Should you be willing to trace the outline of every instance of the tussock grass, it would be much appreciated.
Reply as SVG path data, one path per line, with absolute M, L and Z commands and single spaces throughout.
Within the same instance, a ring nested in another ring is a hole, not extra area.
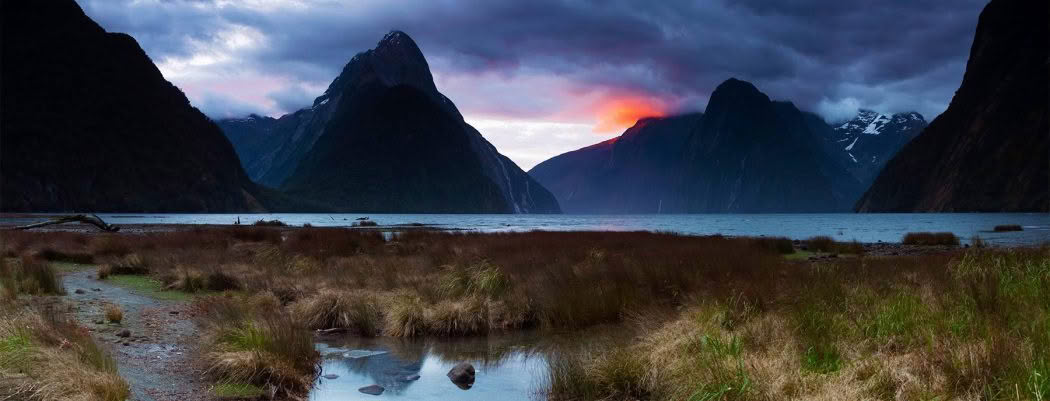
M 36 252 L 35 256 L 38 258 L 49 261 L 73 263 L 76 264 L 89 264 L 93 262 L 94 258 L 92 254 L 81 252 L 73 252 L 54 249 L 50 247 L 46 247 Z
M 316 329 L 345 328 L 364 336 L 374 336 L 380 334 L 383 328 L 383 318 L 378 298 L 375 294 L 364 291 L 344 291 L 324 290 L 298 302 L 290 307 L 294 315 L 300 319 L 307 328 Z
M 204 356 L 208 366 L 207 374 L 222 384 L 250 385 L 260 388 L 272 388 L 278 397 L 302 397 L 310 388 L 319 371 L 320 354 L 314 349 L 312 333 L 285 312 L 266 308 L 267 302 L 262 302 L 258 299 L 239 299 L 227 296 L 208 296 L 197 299 L 197 304 L 204 313 L 204 318 L 209 352 Z
M 121 323 L 124 315 L 122 309 L 118 306 L 114 304 L 106 304 L 103 309 L 104 315 L 109 322 L 114 323 Z
M 124 401 L 129 395 L 129 387 L 117 373 L 115 364 L 108 354 L 93 342 L 87 330 L 51 311 L 29 307 L 14 307 L 10 306 L 0 308 L 0 398 L 7 399 L 48 401 L 55 400 L 85 400 Z
M 106 275 L 116 274 L 123 275 L 144 275 L 150 273 L 148 262 L 142 257 L 137 254 L 131 253 L 113 263 L 106 265 Z M 103 276 L 100 272 L 99 277 Z
M 906 245 L 935 245 L 958 246 L 960 243 L 958 239 L 953 233 L 947 232 L 939 232 L 935 233 L 929 232 L 918 232 L 914 233 L 907 233 L 902 239 L 902 243 Z
M 14 300 L 19 294 L 34 295 L 64 295 L 65 291 L 57 274 L 50 264 L 35 257 L 25 256 L 16 260 L 0 259 L 0 293 L 3 299 Z
M 855 240 L 848 242 L 839 242 L 828 236 L 816 236 L 810 238 L 806 241 L 810 251 L 821 252 L 825 252 L 841 254 L 865 255 L 865 250 L 862 244 Z
M 926 399 L 1039 400 L 1050 395 L 1046 374 L 1050 353 L 1050 247 L 1032 249 L 1004 250 L 971 249 L 965 252 L 896 258 L 848 259 L 802 267 L 783 277 L 770 301 L 743 308 L 738 296 L 720 302 L 700 301 L 676 318 L 661 324 L 645 324 L 639 337 L 625 345 L 600 347 L 552 357 L 548 393 L 551 399 L 761 400 L 890 399 Z M 747 313 L 730 313 L 734 308 Z

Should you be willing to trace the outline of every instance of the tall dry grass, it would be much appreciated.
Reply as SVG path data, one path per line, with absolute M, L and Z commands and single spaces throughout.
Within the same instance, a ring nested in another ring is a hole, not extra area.
M 746 297 L 706 298 L 693 303 L 678 318 L 663 324 L 653 324 L 627 347 L 607 347 L 552 358 L 548 394 L 553 399 L 761 400 L 893 399 L 1030 400 L 1050 399 L 1050 247 L 1037 249 L 983 250 L 911 257 L 851 259 L 797 267 L 792 274 L 779 277 L 779 286 L 763 301 Z
M 50 310 L 8 304 L 0 307 L 0 399 L 45 401 L 82 400 L 123 401 L 129 396 L 129 387 L 117 372 L 115 363 L 109 355 L 95 343 L 86 329 Z

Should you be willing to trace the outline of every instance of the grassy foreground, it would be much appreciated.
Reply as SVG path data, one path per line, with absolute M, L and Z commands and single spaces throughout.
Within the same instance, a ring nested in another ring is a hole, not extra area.
M 583 351 L 548 355 L 551 366 L 547 395 L 553 399 L 754 400 L 808 399 L 987 400 L 1050 400 L 1050 247 L 998 250 L 978 248 L 896 257 L 865 256 L 863 245 L 816 237 L 806 242 L 810 251 L 851 256 L 802 262 L 783 255 L 795 250 L 789 240 L 683 236 L 657 233 L 542 232 L 491 234 L 412 231 L 384 239 L 381 233 L 341 229 L 244 226 L 134 235 L 55 233 L 5 233 L 4 255 L 98 264 L 99 278 L 130 281 L 176 299 L 192 297 L 205 333 L 202 359 L 221 393 L 268 393 L 292 397 L 304 396 L 316 377 L 319 356 L 313 349 L 313 329 L 336 329 L 364 336 L 467 336 L 530 328 L 576 329 L 599 324 L 622 324 L 639 333 L 629 345 L 592 344 Z
M 684 307 L 680 315 L 669 322 L 640 321 L 645 328 L 632 346 L 557 356 L 551 366 L 549 395 L 555 399 L 774 400 L 1048 400 L 1050 394 L 1050 248 L 1007 251 L 978 250 L 948 255 L 838 261 L 799 267 L 779 277 L 772 291 L 761 296 L 747 295 L 746 288 L 730 297 L 705 299 Z
M 88 331 L 58 311 L 61 304 L 60 300 L 47 298 L 51 295 L 61 295 L 65 293 L 55 271 L 46 263 L 30 257 L 19 260 L 0 259 L 0 400 L 83 400 L 124 401 L 129 394 L 129 386 L 117 373 L 115 361 L 93 341 Z

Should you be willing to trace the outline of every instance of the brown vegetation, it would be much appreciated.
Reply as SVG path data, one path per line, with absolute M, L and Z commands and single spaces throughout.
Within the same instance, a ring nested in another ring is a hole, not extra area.
M 905 234 L 901 242 L 906 245 L 923 245 L 927 246 L 932 245 L 957 246 L 960 244 L 959 240 L 953 233 L 947 232 L 939 232 L 935 233 L 929 232 L 915 232 Z

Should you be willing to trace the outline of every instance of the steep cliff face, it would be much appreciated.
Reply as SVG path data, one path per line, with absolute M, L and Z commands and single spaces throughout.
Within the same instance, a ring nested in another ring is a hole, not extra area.
M 566 213 L 670 213 L 683 211 L 684 201 L 681 191 L 676 185 L 682 164 L 683 148 L 690 134 L 703 116 L 698 113 L 670 117 L 642 119 L 617 138 L 560 155 L 539 164 L 528 173 L 553 192 Z
M 686 201 L 685 210 L 694 213 L 746 212 L 826 212 L 847 210 L 861 190 L 859 182 L 823 151 L 804 114 L 790 103 L 772 101 L 750 83 L 730 78 L 713 92 L 703 118 L 687 142 L 681 185 Z
M 870 188 L 856 204 L 856 210 L 863 212 L 902 211 L 954 212 L 973 211 L 1050 211 L 1048 144 L 1050 133 L 1048 119 L 1047 8 L 1045 3 L 1030 1 L 992 0 L 981 14 L 963 81 L 948 108 L 889 162 Z
M 496 149 L 465 121 L 453 103 L 437 90 L 424 55 L 408 35 L 395 31 L 385 36 L 375 48 L 356 55 L 311 107 L 276 120 L 272 137 L 281 138 L 280 143 L 268 151 L 256 152 L 242 160 L 259 182 L 280 188 L 293 195 L 322 202 L 340 210 L 387 212 L 556 213 L 561 210 L 553 196 Z M 231 137 L 241 135 L 237 130 L 250 129 L 247 124 L 224 120 L 224 126 Z
M 180 90 L 166 80 L 133 38 L 125 34 L 105 32 L 71 0 L 3 2 L 3 61 L 2 120 L 0 124 L 0 209 L 7 211 L 92 211 L 205 212 L 261 210 L 260 194 L 270 192 L 257 188 L 245 174 L 232 147 L 220 129 L 189 103 Z

